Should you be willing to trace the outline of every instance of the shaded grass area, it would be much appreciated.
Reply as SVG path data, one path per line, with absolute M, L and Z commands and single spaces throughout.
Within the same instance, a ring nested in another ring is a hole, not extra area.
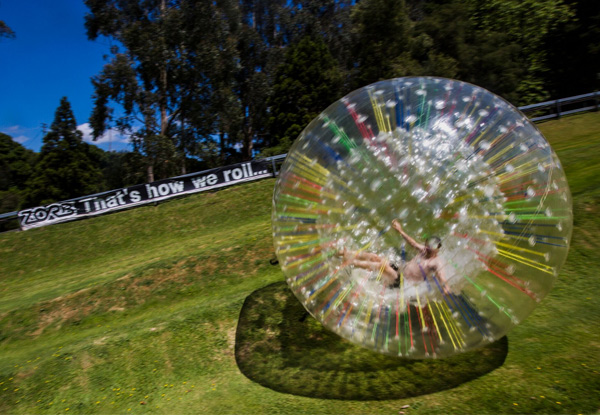
M 570 255 L 553 290 L 528 319 L 508 334 L 509 349 L 503 364 L 467 382 L 430 387 L 431 393 L 402 398 L 387 395 L 385 377 L 399 368 L 360 353 L 352 364 L 362 369 L 354 384 L 381 400 L 360 401 L 310 398 L 276 391 L 244 376 L 236 361 L 236 327 L 247 296 L 284 279 L 279 267 L 268 264 L 273 255 L 270 220 L 273 179 L 91 219 L 21 232 L 0 235 L 0 414 L 129 413 L 256 413 L 283 414 L 396 413 L 407 404 L 406 414 L 596 413 L 600 407 L 600 260 L 600 207 L 600 114 L 592 113 L 545 123 L 540 126 L 561 158 L 573 193 L 575 224 Z M 324 367 L 347 358 L 342 346 L 329 343 L 306 361 L 307 344 L 292 336 L 283 340 L 288 358 L 275 354 L 263 365 L 291 368 L 298 358 L 297 376 L 317 376 L 303 387 L 319 390 L 318 382 L 328 382 L 342 394 L 346 378 L 325 377 Z M 307 335 L 320 333 L 311 321 Z M 261 351 L 251 340 L 249 351 Z M 279 384 L 291 383 L 281 375 Z
M 274 390 L 291 394 L 316 398 L 360 400 L 381 400 L 398 399 L 429 394 L 452 388 L 488 373 L 502 365 L 508 352 L 508 342 L 506 337 L 480 350 L 443 359 L 431 360 L 409 360 L 376 353 L 353 344 L 328 330 L 307 313 L 285 282 L 279 282 L 256 291 L 247 298 L 242 308 L 237 329 L 235 355 L 240 370 L 250 379 Z

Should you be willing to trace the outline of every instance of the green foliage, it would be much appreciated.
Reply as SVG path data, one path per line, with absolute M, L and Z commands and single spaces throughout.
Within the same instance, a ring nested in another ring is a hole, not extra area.
M 197 2 L 145 2 L 134 0 L 115 2 L 86 0 L 90 12 L 86 17 L 86 26 L 89 39 L 106 36 L 116 39 L 123 49 L 113 48 L 113 55 L 100 74 L 93 79 L 95 90 L 95 106 L 89 121 L 97 138 L 108 128 L 113 120 L 113 111 L 109 104 L 114 102 L 122 106 L 125 112 L 114 120 L 116 127 L 123 132 L 131 135 L 135 150 L 146 157 L 148 177 L 150 181 L 181 173 L 185 170 L 184 163 L 187 156 L 195 153 L 195 143 L 202 137 L 207 137 L 214 122 L 210 109 L 211 90 L 207 85 L 207 80 L 213 72 L 222 69 L 216 64 L 219 59 L 219 51 L 230 46 L 223 44 L 228 26 L 222 19 L 219 6 L 215 3 Z M 193 133 L 198 139 L 190 138 Z
M 356 4 L 352 10 L 353 53 L 356 64 L 357 72 L 354 77 L 354 87 L 360 87 L 384 79 L 398 76 L 415 75 L 413 68 L 416 64 L 411 58 L 409 45 L 411 37 L 412 23 L 409 18 L 404 0 L 364 0 Z
M 269 101 L 270 115 L 268 122 L 272 148 L 267 151 L 263 151 L 262 155 L 272 155 L 286 153 L 291 144 L 307 125 L 324 109 L 337 99 L 342 80 L 337 64 L 322 39 L 306 37 L 288 48 L 283 62 L 277 70 L 272 94 Z
M 452 51 L 454 39 L 461 36 L 461 19 L 456 17 L 464 13 L 462 4 L 447 4 L 442 7 L 430 5 L 431 9 L 425 8 L 417 12 L 414 4 L 406 5 L 404 1 L 370 0 L 358 3 L 352 13 L 353 21 L 354 45 L 357 67 L 354 83 L 356 87 L 380 80 L 396 77 L 420 75 L 439 76 L 452 78 L 457 76 L 460 62 L 457 56 L 452 56 Z M 411 18 L 411 10 L 418 18 Z M 448 35 L 452 36 L 449 40 Z
M 32 151 L 27 149 L 20 144 L 16 142 L 8 135 L 0 133 L 0 213 L 15 211 L 20 207 L 22 201 L 24 188 L 27 181 L 32 173 L 33 167 L 36 160 L 36 154 Z
M 22 206 L 25 195 L 26 184 L 33 171 L 34 165 L 37 159 L 37 155 L 32 151 L 27 149 L 20 144 L 16 142 L 8 135 L 0 133 L 0 214 L 19 210 Z M 16 220 L 9 221 L 0 221 L 0 232 L 17 228 L 18 224 Z
M 143 183 L 145 179 L 144 169 L 146 165 L 143 156 L 137 152 L 123 151 L 115 152 L 117 151 L 106 152 L 96 146 L 85 143 L 88 147 L 89 153 L 93 164 L 98 166 L 102 173 L 104 186 L 101 191 L 121 188 L 137 184 Z
M 0 20 L 0 39 L 5 38 L 12 38 L 16 37 L 14 32 L 5 22 Z
M 539 102 L 547 98 L 549 93 L 545 80 L 552 69 L 548 60 L 548 49 L 547 40 L 561 24 L 572 21 L 573 13 L 570 7 L 561 0 L 527 1 L 498 0 L 490 1 L 433 0 L 425 1 L 394 2 L 385 0 L 367 0 L 358 3 L 352 11 L 355 54 L 357 69 L 354 86 L 358 87 L 374 81 L 398 76 L 415 75 L 429 75 L 456 78 L 482 86 L 519 105 Z
M 97 164 L 93 162 L 94 154 L 90 150 L 90 146 L 82 141 L 82 133 L 77 129 L 77 125 L 67 98 L 63 97 L 56 111 L 54 120 L 43 139 L 43 144 L 40 155 L 33 172 L 27 183 L 27 192 L 24 204 L 29 207 L 64 200 L 97 192 L 103 188 L 102 176 Z
M 563 0 L 526 0 L 522 1 L 504 0 L 471 0 L 474 10 L 471 19 L 478 31 L 484 36 L 494 33 L 503 33 L 506 37 L 506 43 L 518 44 L 519 52 L 515 60 L 523 67 L 524 72 L 514 92 L 518 98 L 512 100 L 517 104 L 540 102 L 548 98 L 548 92 L 543 83 L 544 77 L 549 68 L 547 61 L 547 50 L 543 47 L 546 38 L 557 26 L 570 20 L 573 16 L 573 12 Z
M 85 22 L 90 39 L 108 35 L 119 43 L 102 72 L 94 78 L 95 106 L 90 119 L 96 138 L 111 126 L 131 135 L 136 151 L 146 159 L 147 179 L 162 178 L 187 171 L 192 157 L 211 167 L 251 158 L 285 151 L 313 115 L 352 89 L 388 78 L 416 75 L 455 78 L 482 86 L 518 105 L 541 102 L 557 91 L 586 92 L 593 88 L 599 67 L 599 16 L 593 0 L 400 0 L 293 0 L 226 0 L 214 2 L 160 0 L 151 2 L 138 0 L 113 1 L 85 0 L 90 10 Z M 297 46 L 308 38 L 316 44 L 315 49 L 300 57 Z M 321 102 L 313 88 L 331 91 L 330 100 Z M 315 73 L 314 69 L 325 73 L 302 80 L 300 71 Z M 115 103 L 124 108 L 118 117 L 110 106 Z
M 289 43 L 293 44 L 308 36 L 314 39 L 319 38 L 323 40 L 335 60 L 339 63 L 341 70 L 347 69 L 353 66 L 354 60 L 352 53 L 351 12 L 354 1 L 350 0 L 298 0 L 290 2 L 289 16 L 284 29 L 289 38 Z
M 600 22 L 600 9 L 596 0 L 570 0 L 566 2 L 575 13 L 575 18 L 561 22 L 557 28 L 544 41 L 543 49 L 548 51 L 548 60 L 550 69 L 545 75 L 545 80 L 554 98 L 558 98 L 600 90 Z

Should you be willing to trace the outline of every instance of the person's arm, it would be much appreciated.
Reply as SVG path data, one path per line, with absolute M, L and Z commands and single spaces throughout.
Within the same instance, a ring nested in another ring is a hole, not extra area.
M 437 257 L 435 261 L 435 269 L 436 267 L 434 278 L 438 279 L 443 288 L 444 293 L 451 294 L 452 292 L 448 284 L 447 277 L 445 269 L 445 265 L 443 261 L 438 257 Z
M 407 242 L 410 245 L 416 249 L 420 251 L 424 251 L 426 248 L 426 246 L 417 242 L 414 239 L 404 232 L 401 225 L 398 220 L 397 221 L 396 219 L 392 221 L 392 227 L 401 234 L 401 235 Z
M 436 275 L 441 282 L 445 286 L 447 286 L 448 281 L 447 281 L 446 277 L 445 265 L 443 261 L 441 260 L 439 256 L 435 258 Z

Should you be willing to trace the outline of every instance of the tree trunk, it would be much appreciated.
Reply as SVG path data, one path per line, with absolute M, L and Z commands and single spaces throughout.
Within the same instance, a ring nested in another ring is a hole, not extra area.
M 221 125 L 220 132 L 219 132 L 220 152 L 220 157 L 221 165 L 224 165 L 226 160 L 225 152 L 226 148 L 225 141 L 225 134 L 223 130 L 223 125 Z
M 159 101 L 160 113 L 160 140 L 166 139 L 167 135 L 168 118 L 167 113 L 167 65 L 166 58 L 163 57 L 163 61 L 161 62 L 160 73 Z M 166 4 L 166 0 L 162 0 L 160 8 L 161 10 L 161 14 L 164 15 L 167 9 Z M 164 43 L 164 37 L 163 40 Z
M 252 160 L 253 156 L 253 147 L 252 132 L 253 134 L 252 126 L 248 124 L 244 129 L 243 144 L 242 157 L 244 161 Z
M 153 167 L 150 163 L 147 168 L 147 182 L 150 183 L 154 181 L 154 176 Z
M 160 102 L 160 134 L 164 137 L 166 137 L 167 133 L 168 120 L 167 109 L 167 74 L 166 63 L 163 64 L 160 70 L 160 76 L 161 88 L 160 95 L 161 93 Z

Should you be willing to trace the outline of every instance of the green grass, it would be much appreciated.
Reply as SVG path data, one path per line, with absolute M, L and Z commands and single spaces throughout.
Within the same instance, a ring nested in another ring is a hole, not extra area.
M 396 413 L 407 404 L 406 414 L 596 413 L 600 407 L 600 259 L 600 113 L 589 113 L 539 125 L 562 161 L 573 193 L 575 224 L 569 257 L 554 288 L 529 318 L 508 334 L 507 342 L 488 355 L 410 364 L 352 349 L 308 319 L 307 340 L 298 324 L 279 340 L 286 346 L 278 352 L 267 327 L 294 323 L 288 318 L 302 311 L 291 302 L 280 312 L 252 319 L 243 306 L 281 287 L 283 276 L 278 266 L 268 264 L 273 255 L 270 225 L 271 196 L 274 183 L 271 179 L 105 216 L 27 231 L 0 235 L 0 414 L 60 413 L 212 413 Z M 247 329 L 235 339 L 239 321 Z M 256 363 L 255 374 L 248 371 L 247 364 Z M 294 373 L 276 371 L 283 365 Z M 263 335 L 265 350 L 257 347 Z

